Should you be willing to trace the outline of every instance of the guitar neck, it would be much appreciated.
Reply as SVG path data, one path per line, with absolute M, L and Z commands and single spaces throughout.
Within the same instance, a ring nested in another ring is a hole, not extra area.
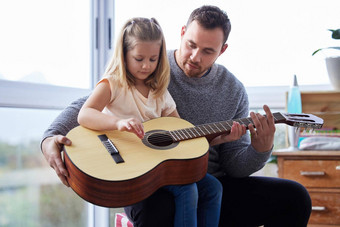
M 174 142 L 203 137 L 207 137 L 208 141 L 215 137 L 222 134 L 226 134 L 230 133 L 231 129 L 232 126 L 234 121 L 246 126 L 247 130 L 249 124 L 254 124 L 251 118 L 249 117 L 247 118 L 242 118 L 225 121 L 218 122 L 199 125 L 194 127 L 176 130 L 171 131 L 167 131 L 172 138 Z M 273 113 L 275 123 L 284 123 L 285 119 L 285 117 L 280 113 Z

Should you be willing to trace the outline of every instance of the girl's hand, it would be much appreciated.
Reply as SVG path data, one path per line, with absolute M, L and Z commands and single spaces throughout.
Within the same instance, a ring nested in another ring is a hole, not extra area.
M 130 119 L 122 119 L 117 121 L 117 129 L 120 131 L 126 131 L 134 133 L 141 139 L 144 137 L 144 130 L 143 125 L 139 120 L 132 118 L 128 118 Z
M 227 134 L 221 135 L 213 139 L 210 143 L 211 146 L 223 143 L 234 141 L 240 139 L 246 132 L 246 126 L 234 121 L 229 134 Z

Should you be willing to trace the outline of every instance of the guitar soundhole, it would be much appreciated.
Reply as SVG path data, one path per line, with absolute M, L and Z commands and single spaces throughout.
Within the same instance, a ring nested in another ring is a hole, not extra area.
M 177 146 L 178 142 L 174 142 L 169 134 L 167 134 L 167 131 L 159 130 L 153 130 L 145 133 L 145 135 L 142 141 L 146 146 L 156 149 L 162 149 L 160 150 L 170 149 L 176 146 Z
M 160 146 L 162 147 L 171 145 L 173 142 L 171 137 L 170 136 L 163 133 L 153 133 L 148 136 L 148 142 L 156 146 Z

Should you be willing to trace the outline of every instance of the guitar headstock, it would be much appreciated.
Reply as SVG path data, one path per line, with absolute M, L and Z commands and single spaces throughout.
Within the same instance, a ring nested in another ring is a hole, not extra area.
M 324 122 L 323 119 L 311 114 L 307 114 L 303 113 L 299 114 L 283 113 L 273 113 L 275 120 L 275 122 L 280 123 L 284 123 L 298 128 L 313 129 L 318 129 L 322 128 Z

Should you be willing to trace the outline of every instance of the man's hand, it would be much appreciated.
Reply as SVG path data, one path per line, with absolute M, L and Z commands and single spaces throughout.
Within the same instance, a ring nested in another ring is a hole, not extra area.
M 45 158 L 51 167 L 53 168 L 60 179 L 62 183 L 68 187 L 70 187 L 67 181 L 66 177 L 68 177 L 68 173 L 62 160 L 61 155 L 63 145 L 71 145 L 71 141 L 66 137 L 61 135 L 54 135 L 56 136 L 46 138 L 42 143 L 42 151 Z
M 258 113 L 251 112 L 250 115 L 255 126 L 255 127 L 251 124 L 248 125 L 251 135 L 251 144 L 256 151 L 261 152 L 266 152 L 272 149 L 274 141 L 274 136 L 276 128 L 275 127 L 274 118 L 268 106 L 264 104 L 263 108 L 266 113 L 266 117 Z
M 210 142 L 210 146 L 233 141 L 240 139 L 246 132 L 246 127 L 237 122 L 234 121 L 229 134 L 224 134 L 219 136 L 215 138 Z

